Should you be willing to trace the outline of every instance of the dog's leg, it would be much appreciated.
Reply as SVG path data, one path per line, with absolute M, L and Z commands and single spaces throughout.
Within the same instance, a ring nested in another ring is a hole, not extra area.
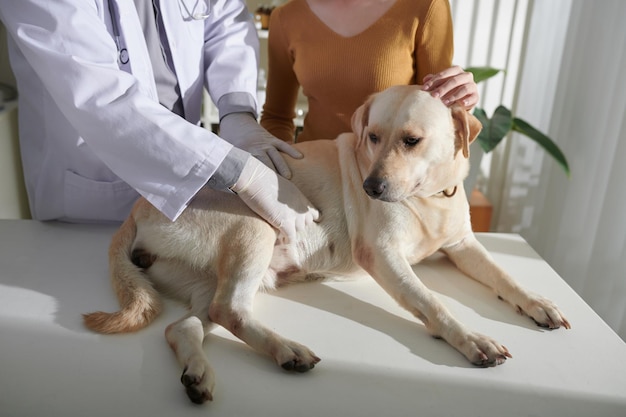
M 497 265 L 489 253 L 476 239 L 474 235 L 470 235 L 458 244 L 444 249 L 444 251 L 460 270 L 474 279 L 493 289 L 498 297 L 508 302 L 517 308 L 519 312 L 525 314 L 535 321 L 539 326 L 554 329 L 561 327 L 570 328 L 570 324 L 558 307 L 551 301 L 543 297 L 525 290 Z
M 294 370 L 298 372 L 304 372 L 313 368 L 320 360 L 314 353 L 305 346 L 282 337 L 266 327 L 253 317 L 252 312 L 253 301 L 263 278 L 267 271 L 272 254 L 262 246 L 256 245 L 250 250 L 243 249 L 236 257 L 230 256 L 221 263 L 222 268 L 218 273 L 218 283 L 215 297 L 211 305 L 209 313 L 211 320 L 225 328 L 256 350 L 273 358 L 277 364 L 288 370 Z
M 191 312 L 182 319 L 171 324 L 166 328 L 165 335 L 169 345 L 174 352 L 183 370 L 181 381 L 185 388 L 188 396 L 192 402 L 199 404 L 212 400 L 215 383 L 214 372 L 205 355 L 203 348 L 203 341 L 212 324 L 209 319 L 208 314 L 209 306 L 213 295 L 204 291 L 197 291 L 192 295 L 191 304 Z
M 208 329 L 208 323 L 202 320 L 199 315 L 188 315 L 182 319 L 169 325 L 166 330 L 166 338 L 183 369 L 181 380 L 186 389 L 187 394 L 191 401 L 195 403 L 200 404 L 213 399 L 213 391 L 215 384 L 215 378 L 214 373 L 208 361 L 205 356 L 202 346 L 205 335 Z
M 273 358 L 278 365 L 287 370 L 293 370 L 299 372 L 305 372 L 313 368 L 321 360 L 309 349 L 303 345 L 282 337 L 269 329 L 253 318 L 252 313 L 253 294 L 251 295 L 245 283 L 235 280 L 231 281 L 237 281 L 235 285 L 230 286 L 217 296 L 210 308 L 210 316 L 213 321 L 221 325 L 254 349 Z
M 355 246 L 355 258 L 364 269 L 402 306 L 423 322 L 428 330 L 434 337 L 443 339 L 460 352 L 473 364 L 479 366 L 494 366 L 502 363 L 511 356 L 506 347 L 486 336 L 469 330 L 451 314 L 448 310 L 424 284 L 418 278 L 407 260 L 398 256 L 398 251 L 387 248 L 371 249 L 362 244 Z

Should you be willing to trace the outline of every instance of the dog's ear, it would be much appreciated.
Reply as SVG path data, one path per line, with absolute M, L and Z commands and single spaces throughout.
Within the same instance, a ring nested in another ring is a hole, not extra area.
M 452 117 L 454 122 L 456 140 L 455 143 L 455 155 L 461 149 L 465 158 L 469 158 L 469 145 L 475 140 L 482 129 L 482 125 L 476 117 L 459 104 L 454 104 L 451 108 Z
M 369 116 L 371 104 L 374 98 L 370 96 L 365 102 L 365 103 L 358 107 L 352 116 L 351 123 L 353 132 L 354 132 L 358 139 L 357 146 L 358 146 L 362 143 L 364 139 L 365 129 L 369 122 Z

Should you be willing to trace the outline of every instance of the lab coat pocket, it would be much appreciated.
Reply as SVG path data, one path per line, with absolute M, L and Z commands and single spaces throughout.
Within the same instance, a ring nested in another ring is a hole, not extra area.
M 137 192 L 122 180 L 106 181 L 99 181 L 87 178 L 68 170 L 65 174 L 64 184 L 65 206 L 64 210 L 68 220 L 80 222 L 119 221 L 123 221 L 130 213 L 132 206 L 139 196 Z

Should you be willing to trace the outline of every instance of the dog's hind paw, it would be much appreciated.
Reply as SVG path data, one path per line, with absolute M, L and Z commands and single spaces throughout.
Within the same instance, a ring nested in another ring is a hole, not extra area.
M 282 368 L 289 371 L 294 371 L 302 373 L 313 369 L 317 361 L 306 363 L 301 362 L 297 360 L 291 360 L 286 362 L 281 365 Z M 319 357 L 318 360 L 319 362 Z
M 294 371 L 302 373 L 313 369 L 315 366 L 321 359 L 314 354 L 314 353 L 304 346 L 294 342 L 290 342 L 284 346 L 276 357 L 277 363 L 284 369 L 290 371 Z
M 181 382 L 185 387 L 187 395 L 191 401 L 197 404 L 202 404 L 207 401 L 212 401 L 213 397 L 212 392 L 214 383 L 213 382 L 212 372 L 209 370 L 209 375 L 206 371 L 204 375 L 201 375 L 190 373 L 186 366 L 181 377 Z

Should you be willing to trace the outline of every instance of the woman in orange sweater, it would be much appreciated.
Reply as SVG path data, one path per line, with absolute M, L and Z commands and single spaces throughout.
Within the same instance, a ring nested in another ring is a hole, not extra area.
M 308 111 L 298 141 L 334 138 L 339 134 L 351 130 L 350 122 L 353 112 L 372 94 L 393 85 L 423 84 L 425 89 L 449 105 L 459 101 L 469 110 L 478 102 L 478 91 L 471 74 L 451 65 L 453 53 L 453 30 L 448 0 L 292 0 L 272 11 L 268 43 L 268 74 L 266 98 L 261 120 L 262 126 L 277 137 L 290 142 L 294 140 L 295 128 L 293 120 L 300 85 L 308 101 Z

